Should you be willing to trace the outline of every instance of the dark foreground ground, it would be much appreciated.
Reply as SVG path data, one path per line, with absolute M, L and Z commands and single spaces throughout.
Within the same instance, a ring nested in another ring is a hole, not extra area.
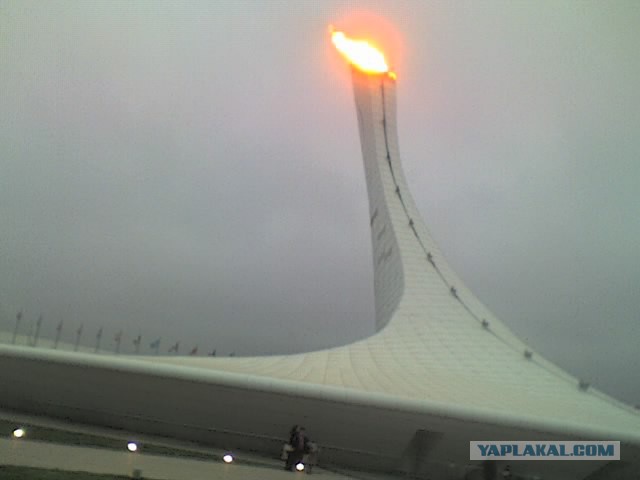
M 38 468 L 14 466 L 0 466 L 0 479 L 5 480 L 130 480 L 130 477 L 123 476 L 105 475 L 82 472 L 70 472 L 58 470 L 50 470 Z

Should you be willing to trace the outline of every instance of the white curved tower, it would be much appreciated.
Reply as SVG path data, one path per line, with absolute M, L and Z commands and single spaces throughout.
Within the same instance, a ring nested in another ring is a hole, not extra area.
M 274 448 L 292 423 L 303 422 L 323 446 L 324 460 L 364 468 L 400 471 L 431 478 L 468 478 L 478 465 L 469 461 L 469 440 L 549 440 L 562 439 L 623 441 L 622 461 L 640 458 L 640 413 L 580 381 L 536 354 L 533 349 L 522 342 L 473 295 L 450 268 L 431 237 L 411 198 L 400 162 L 396 121 L 396 80 L 390 75 L 365 73 L 351 69 L 369 203 L 369 222 L 371 226 L 377 334 L 346 346 L 302 354 L 245 358 L 140 357 L 118 358 L 0 346 L 0 379 L 15 386 L 0 401 L 6 407 L 104 424 L 187 438 L 264 449 Z M 512 467 L 516 473 L 548 479 L 618 478 L 606 476 L 613 466 L 597 462 L 520 462 Z M 637 464 L 627 464 L 633 473 L 640 470 Z

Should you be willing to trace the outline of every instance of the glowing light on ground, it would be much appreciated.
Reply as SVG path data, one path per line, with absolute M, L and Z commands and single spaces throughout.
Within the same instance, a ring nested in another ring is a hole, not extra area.
M 21 438 L 25 435 L 26 431 L 22 428 L 16 428 L 12 433 L 15 438 Z
M 223 461 L 226 463 L 232 463 L 233 461 L 233 456 L 230 454 L 225 454 L 223 457 Z
M 135 452 L 139 449 L 138 448 L 137 444 L 133 442 L 129 442 L 127 445 L 127 449 L 131 452 Z
M 305 467 L 304 468 L 304 464 L 300 463 L 297 463 L 295 467 L 297 471 L 303 471 Z

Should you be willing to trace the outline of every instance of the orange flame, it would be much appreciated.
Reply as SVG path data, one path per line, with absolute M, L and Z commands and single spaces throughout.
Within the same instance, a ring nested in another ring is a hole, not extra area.
M 332 41 L 337 49 L 347 60 L 350 63 L 363 72 L 373 74 L 389 73 L 395 79 L 395 74 L 390 72 L 383 53 L 369 43 L 365 40 L 356 40 L 348 38 L 343 32 L 335 31 L 331 28 Z

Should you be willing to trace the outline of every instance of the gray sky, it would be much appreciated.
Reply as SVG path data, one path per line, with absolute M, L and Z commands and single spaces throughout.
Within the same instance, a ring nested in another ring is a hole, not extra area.
M 24 328 L 44 313 L 43 335 L 53 336 L 60 318 L 65 320 L 65 339 L 82 323 L 85 343 L 93 344 L 98 327 L 105 325 L 104 345 L 112 344 L 115 331 L 124 328 L 124 346 L 141 332 L 144 346 L 162 335 L 164 347 L 179 339 L 183 346 L 246 354 L 294 352 L 342 344 L 373 333 L 372 268 L 365 185 L 349 72 L 328 41 L 327 25 L 378 32 L 398 73 L 399 133 L 404 165 L 413 194 L 429 228 L 454 267 L 471 288 L 512 329 L 551 360 L 620 398 L 640 404 L 640 381 L 635 366 L 640 362 L 640 203 L 637 198 L 640 175 L 640 55 L 640 2 L 483 2 L 361 1 L 167 2 L 28 2 L 21 0 L 0 2 L 0 326 L 11 332 L 17 310 L 25 309 Z

